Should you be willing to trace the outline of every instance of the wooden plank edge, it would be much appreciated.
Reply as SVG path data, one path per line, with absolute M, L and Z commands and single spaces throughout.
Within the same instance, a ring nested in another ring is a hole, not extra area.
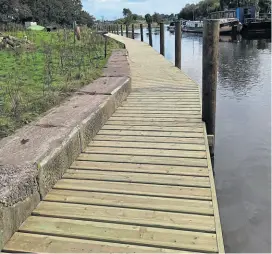
M 208 137 L 205 123 L 203 123 L 204 127 L 204 136 L 205 144 L 207 148 L 207 157 L 208 169 L 210 181 L 211 189 L 212 203 L 214 210 L 214 216 L 216 232 L 217 243 L 218 247 L 219 253 L 225 253 L 223 238 L 222 229 L 221 224 L 219 211 L 217 198 L 215 185 L 215 181 L 212 168 L 210 153 L 209 148 Z

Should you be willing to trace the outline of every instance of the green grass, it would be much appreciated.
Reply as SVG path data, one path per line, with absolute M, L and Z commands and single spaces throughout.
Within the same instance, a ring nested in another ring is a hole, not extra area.
M 103 68 L 107 60 L 104 56 L 104 41 L 103 37 L 90 32 L 92 31 L 88 29 L 82 29 L 81 34 L 81 40 L 74 43 L 74 37 L 72 32 L 67 30 L 61 30 L 57 32 L 18 31 L 14 31 L 9 34 L 21 38 L 28 37 L 26 38 L 34 44 L 27 47 L 24 46 L 15 50 L 11 49 L 0 50 L 0 139 L 10 134 L 23 125 L 28 123 L 50 108 L 58 104 L 65 98 L 70 95 L 79 88 L 89 83 L 100 76 Z M 111 53 L 111 49 L 120 48 L 121 45 L 110 39 L 108 41 L 108 57 Z

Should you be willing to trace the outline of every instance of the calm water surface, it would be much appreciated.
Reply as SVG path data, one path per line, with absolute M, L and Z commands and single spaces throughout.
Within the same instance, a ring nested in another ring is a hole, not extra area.
M 216 185 L 226 252 L 271 252 L 271 174 L 270 170 L 271 164 L 271 41 L 265 39 L 261 40 L 244 40 L 233 42 L 219 42 L 219 61 L 216 122 L 215 171 Z M 182 70 L 201 86 L 202 72 L 202 37 L 196 35 L 183 33 L 182 38 Z M 166 58 L 174 63 L 174 41 L 175 35 L 165 31 Z M 159 34 L 153 34 L 153 40 L 154 48 L 159 51 Z M 148 42 L 148 38 L 145 32 L 145 41 Z M 228 41 L 228 37 L 221 38 Z

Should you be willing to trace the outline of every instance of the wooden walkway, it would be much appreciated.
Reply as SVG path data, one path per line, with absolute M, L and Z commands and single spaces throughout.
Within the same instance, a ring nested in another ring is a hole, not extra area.
M 111 34 L 110 36 L 125 43 L 129 54 L 132 76 L 133 91 L 124 104 L 114 114 L 92 142 L 67 171 L 63 177 L 23 224 L 3 249 L 7 252 L 96 252 L 200 252 L 209 253 L 224 252 L 223 242 L 214 182 L 209 153 L 205 126 L 201 119 L 201 105 L 198 85 L 154 50 L 146 44 L 123 37 Z

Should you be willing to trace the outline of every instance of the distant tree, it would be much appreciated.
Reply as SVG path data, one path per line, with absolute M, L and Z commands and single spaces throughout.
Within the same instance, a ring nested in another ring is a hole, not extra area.
M 83 25 L 87 25 L 89 27 L 93 26 L 95 18 L 92 16 L 87 12 L 83 10 L 82 10 L 80 15 L 79 22 L 78 20 L 79 24 Z
M 161 21 L 162 23 L 162 18 L 160 14 L 155 12 L 152 16 L 152 21 L 158 23 L 158 25 Z
M 136 14 L 132 14 L 132 20 L 135 21 L 138 19 L 138 15 Z
M 271 0 L 259 0 L 260 13 L 267 13 L 271 12 Z
M 131 10 L 127 8 L 124 8 L 123 11 L 123 16 L 126 17 L 133 15 L 132 14 Z
M 146 14 L 145 17 L 146 22 L 148 23 L 152 23 L 152 16 L 150 14 Z

